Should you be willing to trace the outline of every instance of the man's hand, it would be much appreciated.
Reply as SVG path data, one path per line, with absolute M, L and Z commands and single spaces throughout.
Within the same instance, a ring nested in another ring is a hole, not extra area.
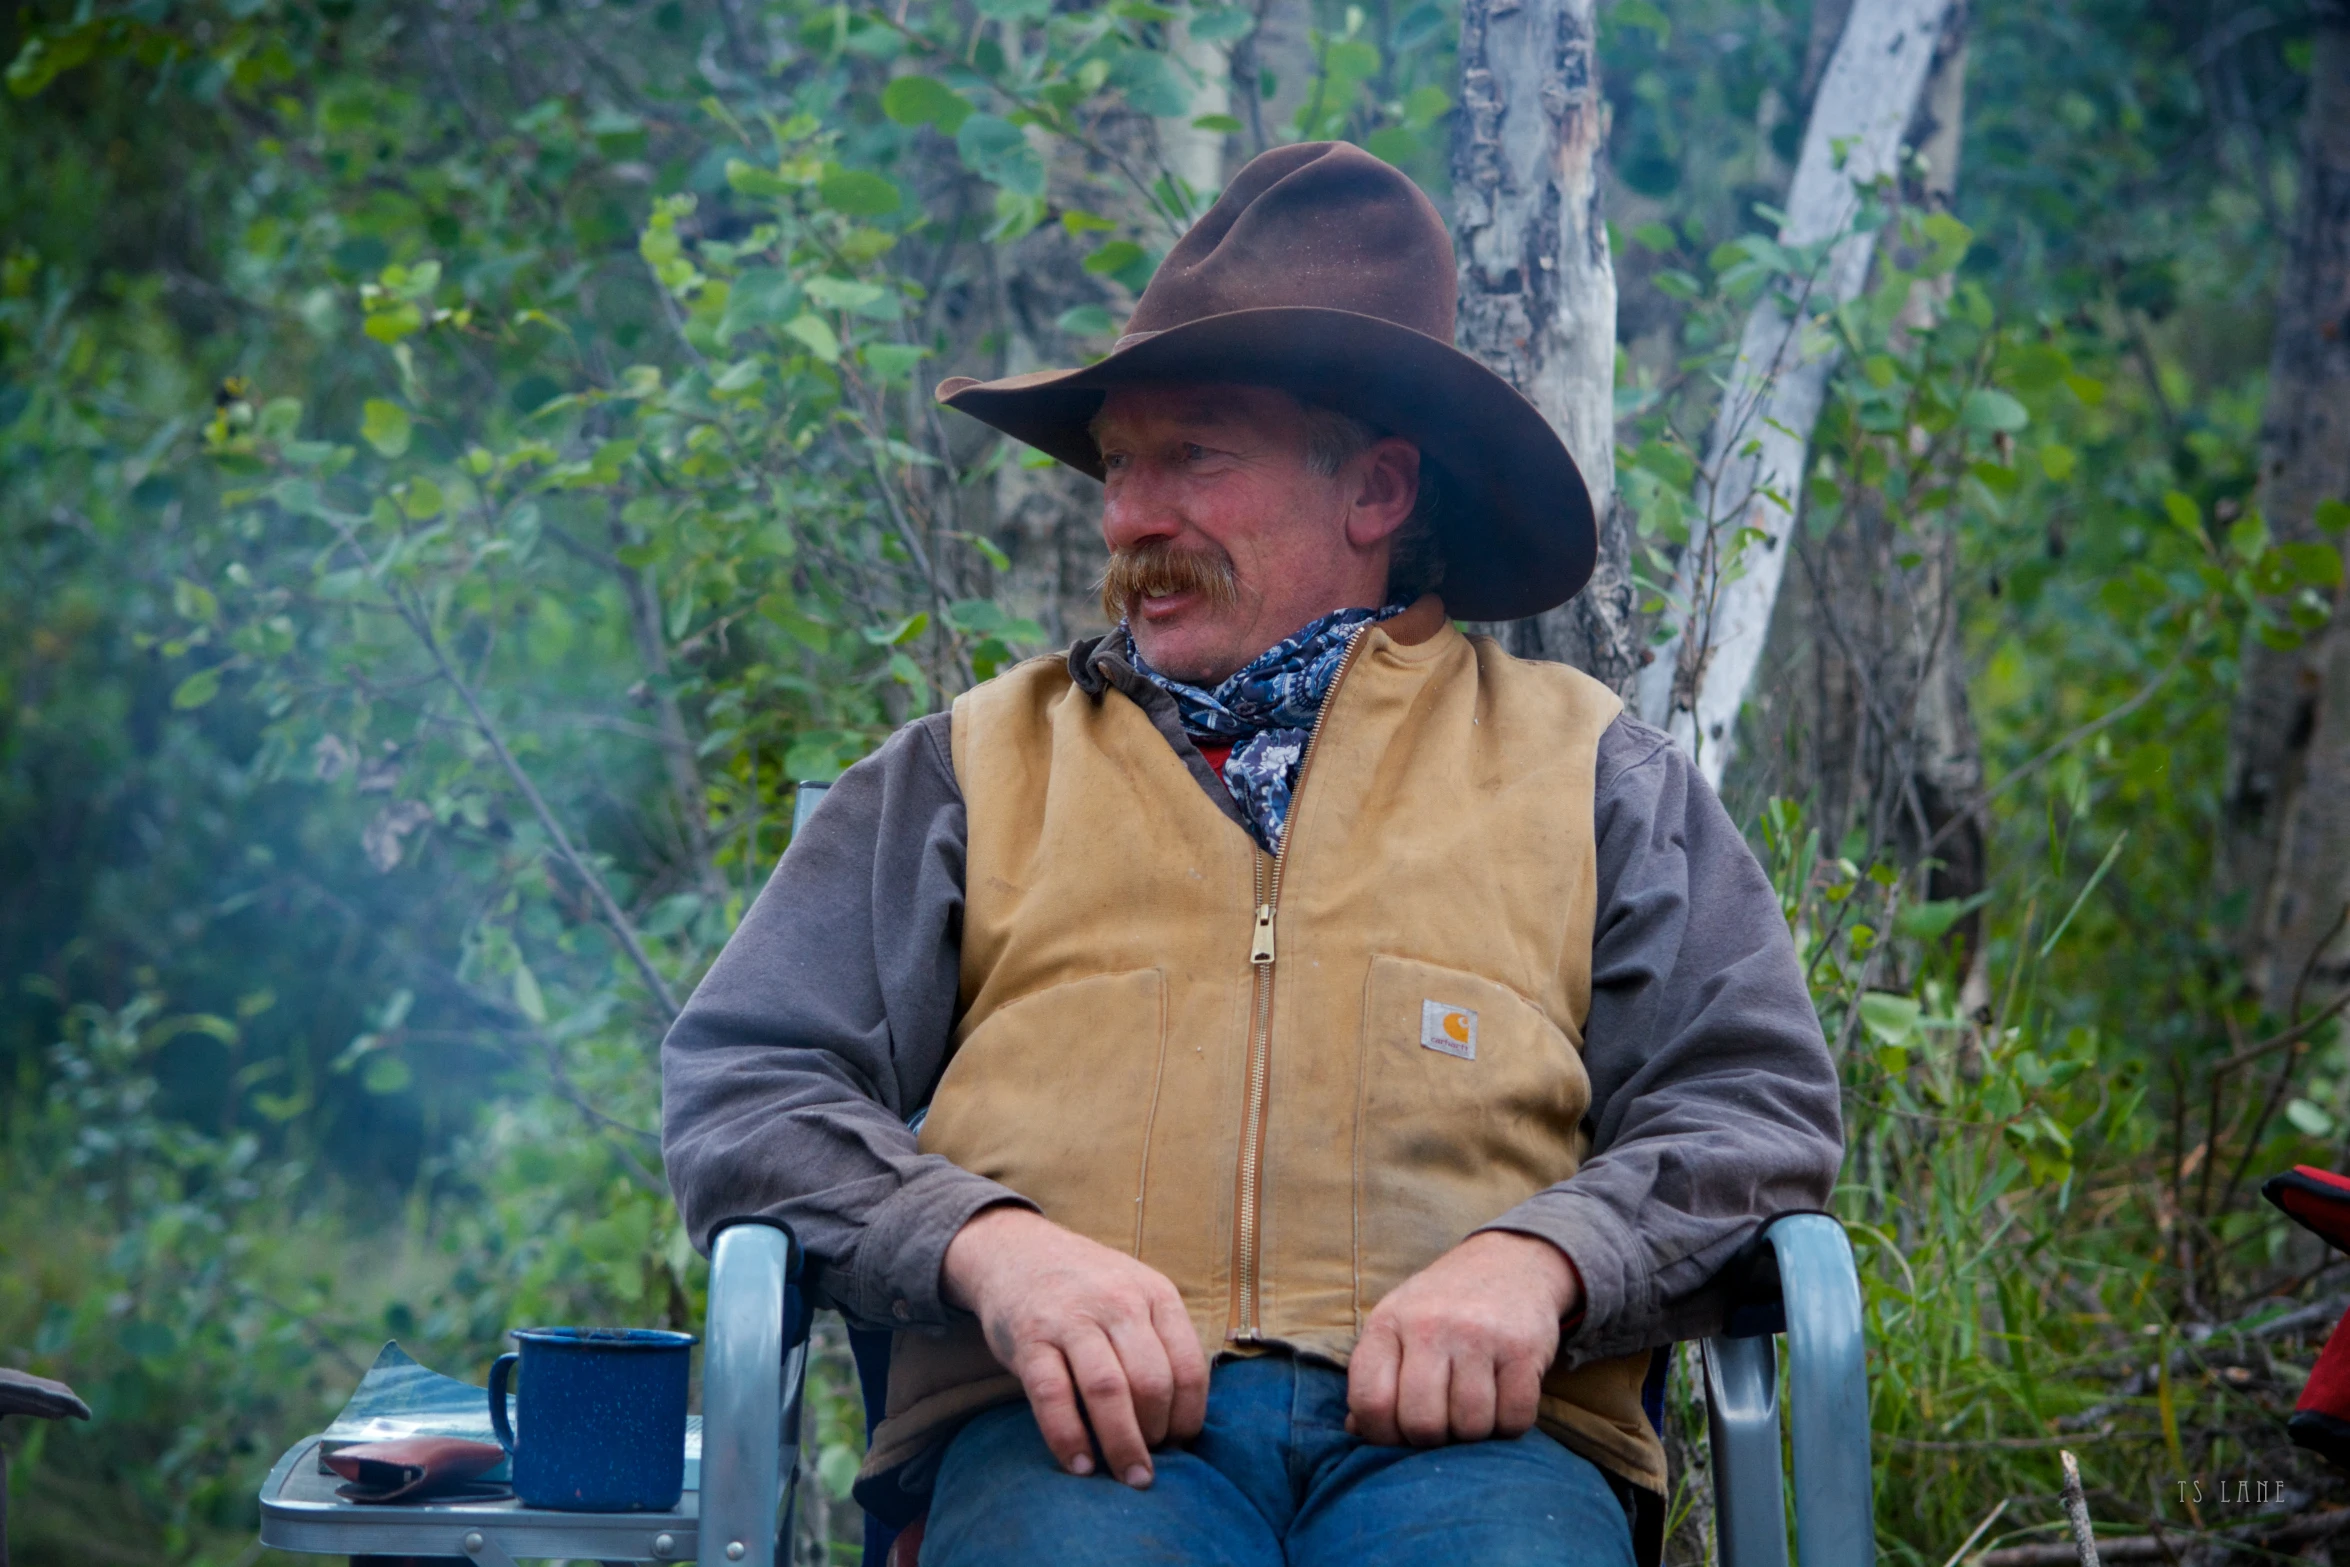
M 1008 1206 L 985 1210 L 966 1223 L 949 1244 L 942 1271 L 947 1301 L 976 1313 L 995 1358 L 1019 1377 L 1049 1449 L 1071 1474 L 1091 1474 L 1096 1438 L 1110 1472 L 1137 1489 L 1149 1486 L 1153 1476 L 1150 1447 L 1198 1435 L 1206 1409 L 1209 1368 L 1175 1285 L 1144 1263 L 1051 1223 L 1032 1211 Z
M 1544 1240 L 1513 1232 L 1486 1231 L 1471 1236 L 1390 1292 L 1371 1312 L 1349 1363 L 1349 1433 L 1372 1443 L 1423 1446 L 1523 1435 L 1537 1415 L 1540 1384 L 1556 1353 L 1561 1321 L 1582 1302 L 1581 1278 L 1567 1255 Z

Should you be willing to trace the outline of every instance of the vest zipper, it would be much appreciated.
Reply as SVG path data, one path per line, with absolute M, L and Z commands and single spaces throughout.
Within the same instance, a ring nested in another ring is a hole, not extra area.
M 1360 627 L 1349 639 L 1311 726 L 1301 758 L 1279 850 L 1270 858 L 1260 850 L 1256 858 L 1254 881 L 1255 908 L 1250 957 L 1254 978 L 1254 1009 L 1239 1167 L 1235 1232 L 1235 1300 L 1229 1336 L 1240 1343 L 1258 1341 L 1259 1218 L 1269 1076 L 1270 1029 L 1276 958 L 1275 927 L 1283 873 L 1298 805 L 1323 725 L 1365 634 L 1375 622 Z

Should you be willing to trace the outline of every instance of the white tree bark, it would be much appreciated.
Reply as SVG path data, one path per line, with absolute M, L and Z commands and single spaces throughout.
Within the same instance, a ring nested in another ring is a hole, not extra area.
M 1198 128 L 1192 121 L 1199 117 L 1228 115 L 1231 111 L 1231 62 L 1224 48 L 1192 37 L 1184 21 L 1172 23 L 1171 53 L 1199 80 L 1198 93 L 1186 116 L 1159 121 L 1168 170 L 1186 182 L 1196 199 L 1195 213 L 1204 213 L 1224 184 L 1226 133 Z
M 1683 624 L 1638 678 L 1638 707 L 1644 718 L 1667 729 L 1717 785 L 1731 754 L 1735 722 L 1758 664 L 1786 563 L 1786 538 L 1796 518 L 1809 435 L 1820 411 L 1835 354 L 1809 326 L 1815 314 L 1856 297 L 1868 274 L 1875 236 L 1848 233 L 1867 186 L 1894 173 L 1953 0 L 1855 0 L 1815 99 L 1779 239 L 1784 246 L 1807 247 L 1838 239 L 1816 276 L 1791 281 L 1792 302 L 1776 292 L 1759 301 L 1748 318 L 1699 476 L 1696 524 L 1676 576 L 1673 599 L 1685 608 Z
M 1633 672 L 1628 535 L 1613 503 L 1616 286 L 1603 215 L 1599 161 L 1606 125 L 1594 54 L 1594 0 L 1464 0 L 1460 43 L 1462 127 L 1454 158 L 1460 345 L 1513 383 L 1561 433 L 1591 492 L 1600 532 L 1599 559 L 1591 585 L 1570 605 L 1502 629 L 1503 640 L 1517 654 L 1569 661 L 1621 691 Z

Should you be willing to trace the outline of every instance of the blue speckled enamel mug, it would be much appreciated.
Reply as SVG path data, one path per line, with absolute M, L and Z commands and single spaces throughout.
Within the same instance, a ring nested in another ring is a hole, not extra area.
M 514 1330 L 521 1351 L 501 1355 L 492 1366 L 487 1389 L 490 1414 L 498 1439 L 512 1459 L 513 1490 L 523 1506 L 591 1512 L 658 1511 L 674 1508 L 682 1493 L 691 1335 L 661 1330 L 552 1327 Z M 523 1370 L 515 1414 L 524 1434 L 519 1442 L 507 1414 L 507 1388 L 518 1359 Z

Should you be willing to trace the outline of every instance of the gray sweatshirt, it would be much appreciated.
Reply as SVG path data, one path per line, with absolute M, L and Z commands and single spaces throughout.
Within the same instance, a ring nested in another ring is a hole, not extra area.
M 947 714 L 911 722 L 830 789 L 672 1028 L 662 1047 L 665 1161 L 672 1190 L 698 1247 L 718 1220 L 755 1213 L 783 1219 L 806 1251 L 815 1296 L 864 1326 L 924 1327 L 947 1322 L 940 1268 L 951 1236 L 981 1209 L 1026 1198 L 919 1148 L 906 1123 L 927 1101 L 947 1063 L 956 1013 L 967 820 L 950 759 Z M 1600 739 L 1595 790 L 1598 895 L 1591 1008 L 1584 1030 L 1592 1153 L 1575 1175 L 1498 1217 L 1492 1226 L 1550 1240 L 1573 1259 L 1585 1285 L 1585 1312 L 1560 1349 L 1571 1365 L 1718 1330 L 1721 1310 L 1706 1284 L 1765 1216 L 1825 1206 L 1841 1161 L 1838 1081 L 1773 889 L 1711 789 L 1660 731 L 1623 716 Z M 1209 792 L 1235 817 L 1221 784 L 1179 727 L 1172 699 L 1113 661 L 1095 662 L 1090 640 L 1072 649 L 1072 670 L 1090 691 L 1109 683 L 1142 706 Z

